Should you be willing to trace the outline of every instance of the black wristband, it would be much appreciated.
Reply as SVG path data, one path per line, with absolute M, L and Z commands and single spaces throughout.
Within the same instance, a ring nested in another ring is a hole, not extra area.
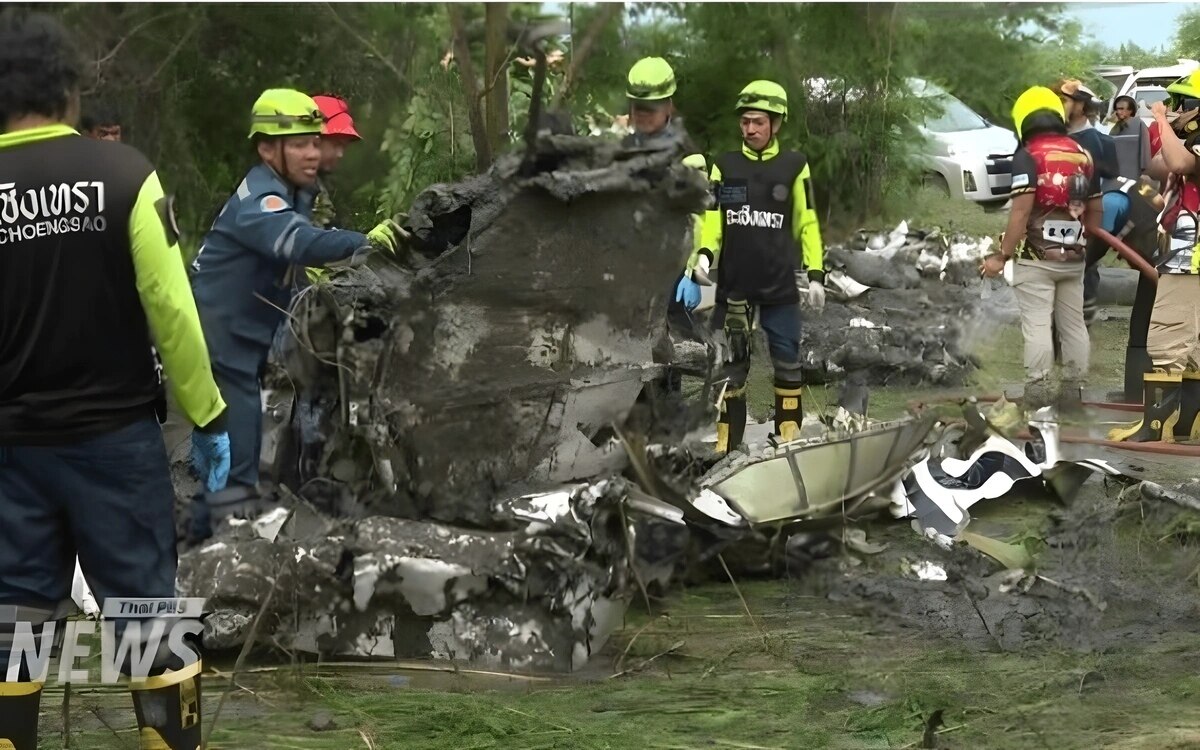
M 204 434 L 215 434 L 227 432 L 227 406 L 213 419 L 207 424 L 203 426 L 197 425 L 195 429 Z

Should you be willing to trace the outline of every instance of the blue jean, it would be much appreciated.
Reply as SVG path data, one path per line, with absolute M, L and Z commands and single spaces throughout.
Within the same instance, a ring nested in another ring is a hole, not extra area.
M 802 378 L 800 361 L 801 321 L 799 303 L 756 305 L 757 320 L 767 338 L 769 351 L 774 368 L 776 382 L 800 383 Z M 750 368 L 750 361 L 726 363 L 725 374 L 732 385 L 739 386 L 745 384 Z M 715 307 L 711 324 L 716 331 L 723 328 L 727 309 L 726 304 L 720 301 Z
M 230 369 L 214 361 L 213 374 L 227 407 L 227 427 L 230 438 L 230 462 L 229 485 L 240 484 L 253 487 L 257 484 L 262 446 L 262 410 L 260 373 Z
M 101 435 L 61 445 L 0 447 L 0 610 L 9 605 L 40 610 L 48 620 L 56 607 L 70 595 L 77 554 L 88 584 L 102 606 L 107 598 L 166 598 L 175 596 L 176 566 L 175 495 L 160 426 L 152 417 Z M 8 666 L 8 643 L 0 638 L 0 665 Z

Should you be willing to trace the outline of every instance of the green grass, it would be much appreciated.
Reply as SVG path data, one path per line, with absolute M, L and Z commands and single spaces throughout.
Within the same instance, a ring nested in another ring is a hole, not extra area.
M 1007 209 L 990 209 L 986 211 L 977 204 L 968 200 L 948 200 L 942 192 L 936 188 L 927 186 L 903 186 L 893 189 L 885 198 L 884 216 L 880 228 L 890 228 L 902 220 L 907 221 L 911 229 L 928 229 L 939 227 L 945 232 L 962 232 L 974 236 L 998 236 L 1005 228 L 1008 216 Z
M 822 599 L 807 597 L 788 581 L 746 581 L 740 586 L 754 619 L 749 619 L 730 585 L 707 585 L 682 592 L 656 607 L 654 614 L 634 613 L 608 654 L 596 660 L 594 677 L 489 689 L 465 677 L 454 687 L 438 690 L 393 686 L 346 671 L 337 678 L 289 680 L 252 674 L 239 682 L 255 695 L 240 691 L 216 731 L 212 747 L 327 750 L 371 747 L 439 750 L 579 748 L 585 750 L 683 748 L 916 748 L 926 716 L 943 709 L 946 728 L 942 747 L 993 749 L 1127 747 L 1195 747 L 1200 741 L 1200 719 L 1191 707 L 1200 694 L 1200 658 L 1185 640 L 1098 654 L 1046 651 L 1025 655 L 970 651 L 955 643 L 916 633 L 893 634 Z M 100 750 L 132 747 L 128 718 L 115 735 L 104 729 L 77 734 L 72 746 Z M 338 727 L 318 734 L 304 726 L 317 710 L 330 711 Z M 210 717 L 221 683 L 210 680 L 206 711 Z M 633 673 L 613 679 L 614 661 L 627 649 L 622 666 Z M 54 732 L 45 731 L 43 748 L 61 747 Z M 111 692 L 102 696 L 106 705 L 121 706 L 121 697 Z M 76 694 L 76 712 L 96 697 Z M 42 719 L 44 731 L 58 720 L 53 711 Z M 646 661 L 682 642 L 676 654 Z M 874 702 L 854 698 L 869 691 Z

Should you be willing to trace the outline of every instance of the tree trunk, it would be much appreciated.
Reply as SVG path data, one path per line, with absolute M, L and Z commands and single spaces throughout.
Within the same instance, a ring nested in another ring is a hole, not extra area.
M 476 167 L 479 172 L 485 171 L 492 164 L 492 155 L 481 105 L 479 87 L 470 53 L 461 6 L 455 3 L 446 3 L 452 30 L 454 54 L 458 67 L 466 100 L 472 138 L 476 155 Z
M 504 2 L 485 3 L 485 83 L 488 87 L 483 93 L 485 100 L 485 113 L 487 140 L 492 154 L 497 154 L 507 141 L 509 122 L 508 60 L 509 54 L 506 36 L 509 16 L 508 4 Z

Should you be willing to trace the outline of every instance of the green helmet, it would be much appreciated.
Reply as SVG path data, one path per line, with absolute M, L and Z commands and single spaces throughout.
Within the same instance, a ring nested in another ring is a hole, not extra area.
M 738 95 L 736 110 L 740 112 L 747 110 L 755 110 L 780 115 L 786 120 L 788 113 L 787 93 L 782 86 L 772 81 L 764 80 L 756 80 L 747 85 Z
M 262 93 L 253 105 L 249 137 L 253 137 L 257 134 L 268 136 L 281 136 L 315 134 L 320 134 L 324 119 L 317 103 L 308 95 L 296 90 L 288 89 L 268 89 Z
M 1176 106 L 1184 99 L 1200 99 L 1200 69 L 1190 74 L 1182 77 L 1167 87 L 1166 90 L 1171 96 L 1172 104 Z
M 627 86 L 627 98 L 639 101 L 659 101 L 671 98 L 676 90 L 674 71 L 667 61 L 658 57 L 650 57 L 639 60 L 629 71 Z

